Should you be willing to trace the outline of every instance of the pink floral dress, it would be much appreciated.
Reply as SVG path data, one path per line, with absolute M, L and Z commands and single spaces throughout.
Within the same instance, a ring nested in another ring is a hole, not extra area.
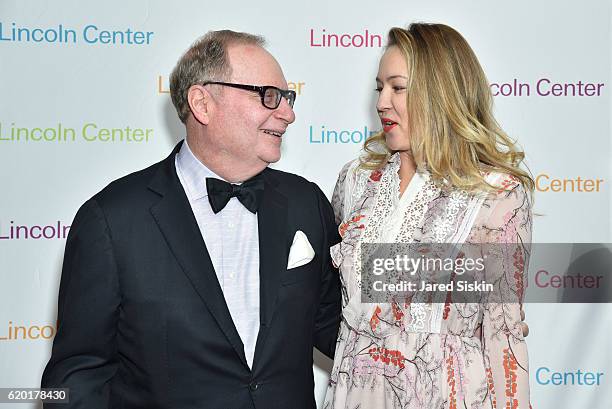
M 505 243 L 516 247 L 513 264 L 499 263 L 486 266 L 488 276 L 494 279 L 501 291 L 512 293 L 521 300 L 532 226 L 529 196 L 515 177 L 499 174 L 488 174 L 486 178 L 501 189 L 494 193 L 470 194 L 460 190 L 442 191 L 431 180 L 426 170 L 417 172 L 400 198 L 399 192 L 399 154 L 394 154 L 382 170 L 375 171 L 359 169 L 357 161 L 350 162 L 341 171 L 332 200 L 342 242 L 331 248 L 332 257 L 341 274 L 343 302 L 342 320 L 333 367 L 323 409 L 496 408 L 529 409 L 528 355 L 520 326 L 520 303 L 428 303 L 424 302 L 375 304 L 360 303 L 361 269 L 361 243 Z

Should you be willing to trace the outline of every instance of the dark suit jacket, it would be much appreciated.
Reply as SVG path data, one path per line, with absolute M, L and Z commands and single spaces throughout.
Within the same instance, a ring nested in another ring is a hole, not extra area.
M 282 409 L 314 408 L 312 354 L 313 345 L 328 356 L 333 355 L 340 317 L 341 302 L 338 272 L 331 265 L 329 247 L 339 240 L 330 204 L 318 187 L 298 176 L 270 169 L 264 170 L 265 190 L 258 213 L 260 260 L 260 325 L 252 370 L 247 366 L 243 345 L 233 323 L 204 242 L 187 198 L 177 176 L 174 162 L 180 143 L 170 156 L 160 163 L 115 181 L 83 205 L 75 217 L 66 245 L 59 295 L 58 331 L 53 344 L 52 356 L 43 374 L 42 387 L 70 387 L 70 403 L 56 407 L 89 409 L 156 408 L 178 409 L 201 408 L 237 409 L 241 408 Z M 289 251 L 296 230 L 304 231 L 316 253 L 314 259 L 304 266 L 286 270 Z

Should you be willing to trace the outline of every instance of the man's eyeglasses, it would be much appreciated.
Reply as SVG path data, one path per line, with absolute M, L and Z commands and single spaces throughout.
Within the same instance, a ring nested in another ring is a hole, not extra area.
M 269 109 L 276 109 L 280 104 L 282 96 L 286 99 L 290 107 L 293 108 L 296 97 L 296 92 L 292 90 L 283 90 L 273 86 L 258 86 L 241 84 L 212 81 L 202 83 L 203 86 L 210 84 L 227 86 L 240 89 L 256 92 L 260 95 L 262 105 Z

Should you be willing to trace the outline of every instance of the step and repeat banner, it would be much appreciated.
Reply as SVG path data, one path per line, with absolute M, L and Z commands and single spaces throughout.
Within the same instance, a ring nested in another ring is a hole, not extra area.
M 330 196 L 341 166 L 357 155 L 365 139 L 380 128 L 375 109 L 375 77 L 389 28 L 419 21 L 447 23 L 463 34 L 478 55 L 495 95 L 495 111 L 500 124 L 526 151 L 527 163 L 536 180 L 534 243 L 604 243 L 612 241 L 610 221 L 611 148 L 610 143 L 611 16 L 609 0 L 590 0 L 583 2 L 531 1 L 495 2 L 480 0 L 373 2 L 312 0 L 308 2 L 196 1 L 14 1 L 0 0 L 0 308 L 0 387 L 37 387 L 56 332 L 56 304 L 63 251 L 72 220 L 79 206 L 111 181 L 162 159 L 186 133 L 170 101 L 168 76 L 180 55 L 195 39 L 209 30 L 229 28 L 263 35 L 297 95 L 295 110 L 297 119 L 283 138 L 283 158 L 273 167 L 302 175 L 315 182 Z M 532 408 L 610 408 L 612 312 L 609 303 L 543 303 L 526 305 Z M 331 363 L 317 354 L 315 373 L 317 401 L 321 404 Z M 545 269 L 528 283 L 539 288 L 557 288 L 572 284 Z M 21 404 L 20 408 L 36 408 L 38 404 Z

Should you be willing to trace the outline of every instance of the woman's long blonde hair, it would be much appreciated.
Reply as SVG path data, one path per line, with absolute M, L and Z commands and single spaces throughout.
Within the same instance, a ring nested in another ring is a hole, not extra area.
M 417 165 L 428 169 L 434 180 L 444 186 L 469 190 L 489 190 L 493 188 L 485 180 L 484 172 L 495 171 L 506 173 L 518 178 L 527 190 L 533 192 L 534 182 L 530 174 L 519 167 L 524 158 L 524 154 L 501 128 L 492 114 L 493 98 L 485 75 L 472 49 L 463 37 L 451 27 L 441 24 L 412 23 L 407 29 L 393 28 L 389 31 L 387 48 L 395 45 L 405 57 L 408 68 L 407 102 L 411 150 Z M 367 139 L 364 146 L 365 154 L 361 161 L 361 166 L 370 169 L 378 169 L 385 165 L 393 152 L 386 148 L 384 132 L 380 132 Z

